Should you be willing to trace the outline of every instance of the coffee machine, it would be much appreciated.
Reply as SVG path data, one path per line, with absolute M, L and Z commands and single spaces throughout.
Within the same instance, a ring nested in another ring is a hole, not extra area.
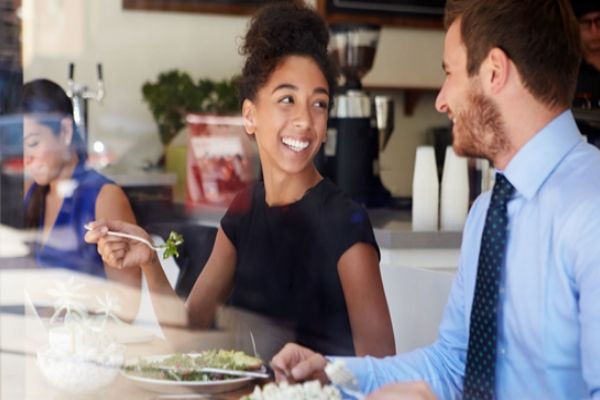
M 97 89 L 93 90 L 84 85 L 76 83 L 74 79 L 75 66 L 74 63 L 69 63 L 68 87 L 67 94 L 72 99 L 73 109 L 74 121 L 84 142 L 86 153 L 89 149 L 88 116 L 88 100 L 92 99 L 101 103 L 105 95 L 105 89 L 103 77 L 103 71 L 101 62 L 97 64 Z
M 331 26 L 330 56 L 338 65 L 344 81 L 334 95 L 329 121 L 326 142 L 317 158 L 317 166 L 322 174 L 330 178 L 344 191 L 359 203 L 369 207 L 382 207 L 388 205 L 391 197 L 389 191 L 382 185 L 379 175 L 379 153 L 385 147 L 393 129 L 393 102 L 390 97 L 382 96 L 373 97 L 363 90 L 361 80 L 372 67 L 379 36 L 380 29 L 377 25 L 357 24 L 339 24 Z

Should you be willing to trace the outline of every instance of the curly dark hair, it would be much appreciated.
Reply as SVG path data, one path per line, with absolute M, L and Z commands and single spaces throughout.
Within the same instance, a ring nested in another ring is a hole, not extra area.
M 246 59 L 241 76 L 237 81 L 240 103 L 246 99 L 255 100 L 257 92 L 266 82 L 272 73 L 285 57 L 294 55 L 307 56 L 313 59 L 319 67 L 328 82 L 330 95 L 336 84 L 337 72 L 336 68 L 328 56 L 327 49 L 329 38 L 329 31 L 323 19 L 312 9 L 295 1 L 274 2 L 261 8 L 252 18 L 242 46 L 239 51 Z

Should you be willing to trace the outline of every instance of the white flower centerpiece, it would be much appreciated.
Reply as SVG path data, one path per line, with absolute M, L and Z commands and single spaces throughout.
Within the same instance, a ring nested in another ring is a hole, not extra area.
M 84 293 L 85 286 L 75 282 L 72 278 L 65 282 L 57 283 L 56 287 L 48 290 L 48 294 L 56 298 L 54 305 L 55 311 L 50 320 L 50 328 L 48 332 L 48 345 L 37 353 L 38 366 L 49 383 L 60 390 L 74 394 L 89 394 L 107 386 L 113 381 L 119 372 L 124 360 L 124 346 L 117 343 L 106 327 L 108 322 L 123 324 L 115 314 L 119 309 L 117 299 L 106 292 L 104 298 L 96 297 L 100 313 L 93 315 L 88 314 L 84 301 L 90 297 Z

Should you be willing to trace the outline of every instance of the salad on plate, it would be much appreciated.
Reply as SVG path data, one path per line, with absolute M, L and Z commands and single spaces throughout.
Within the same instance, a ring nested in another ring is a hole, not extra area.
M 155 392 L 172 394 L 179 393 L 187 393 L 191 391 L 201 393 L 220 393 L 239 389 L 251 383 L 254 378 L 246 376 L 241 377 L 229 374 L 209 372 L 204 372 L 202 368 L 215 368 L 239 371 L 255 371 L 264 369 L 261 359 L 250 356 L 241 351 L 227 350 L 220 349 L 188 354 L 181 353 L 143 357 L 125 363 L 122 371 L 124 376 L 132 382 L 143 389 Z

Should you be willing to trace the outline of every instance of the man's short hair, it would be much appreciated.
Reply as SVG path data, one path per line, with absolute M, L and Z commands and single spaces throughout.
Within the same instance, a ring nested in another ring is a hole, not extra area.
M 467 50 L 467 71 L 470 76 L 478 74 L 482 62 L 493 48 L 501 48 L 514 63 L 526 87 L 535 98 L 550 106 L 559 105 L 570 106 L 575 89 L 581 55 L 581 47 L 578 23 L 568 0 L 447 0 L 445 12 L 445 22 L 446 30 L 455 20 L 460 20 L 462 40 Z

